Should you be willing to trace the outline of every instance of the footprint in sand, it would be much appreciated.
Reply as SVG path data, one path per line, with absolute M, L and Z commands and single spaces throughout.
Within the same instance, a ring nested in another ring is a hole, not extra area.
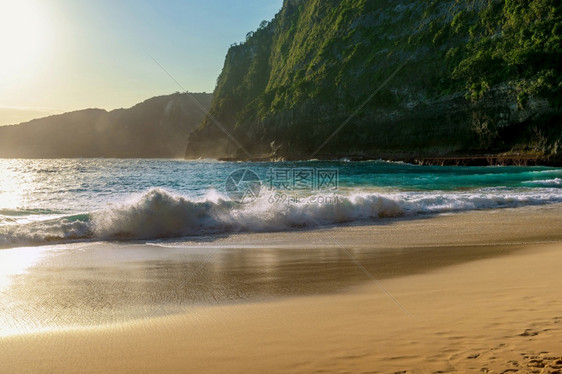
M 519 335 L 520 336 L 528 337 L 529 336 L 535 336 L 539 334 L 538 332 L 531 329 L 526 329 L 524 332 Z
M 540 368 L 544 368 L 546 365 L 546 363 L 541 359 L 531 359 L 527 365 L 529 367 Z
M 510 368 L 508 369 L 507 369 L 501 372 L 501 374 L 511 373 L 515 373 L 518 372 L 518 369 Z

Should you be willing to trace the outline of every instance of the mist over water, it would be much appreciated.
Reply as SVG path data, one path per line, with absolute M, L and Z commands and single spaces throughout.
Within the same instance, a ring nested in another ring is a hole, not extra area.
M 543 167 L 436 167 L 384 162 L 326 162 L 322 161 L 267 163 L 252 163 L 201 161 L 159 160 L 60 159 L 56 160 L 0 160 L 0 247 L 70 242 L 78 240 L 146 240 L 239 232 L 280 231 L 373 220 L 383 217 L 414 217 L 418 215 L 562 202 L 562 170 Z M 297 170 L 330 171 L 336 174 L 337 189 L 326 190 L 280 188 L 272 182 L 271 170 L 290 171 Z M 239 169 L 252 170 L 262 182 L 260 193 L 246 205 L 230 199 L 226 181 L 230 174 Z

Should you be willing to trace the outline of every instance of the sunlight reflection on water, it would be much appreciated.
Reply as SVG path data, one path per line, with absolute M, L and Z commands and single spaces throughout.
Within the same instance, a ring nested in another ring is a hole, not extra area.
M 36 264 L 41 258 L 47 250 L 47 248 L 35 247 L 29 247 L 25 248 L 19 248 L 0 250 L 0 292 L 4 291 L 11 283 L 14 276 L 25 273 L 26 270 Z

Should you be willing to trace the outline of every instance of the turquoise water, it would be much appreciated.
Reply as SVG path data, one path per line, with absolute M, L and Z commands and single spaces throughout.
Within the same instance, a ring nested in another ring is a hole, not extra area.
M 380 217 L 407 216 L 492 208 L 555 203 L 562 201 L 562 169 L 542 167 L 436 167 L 384 162 L 322 162 L 244 163 L 232 162 L 161 160 L 0 160 L 0 247 L 82 240 L 143 240 L 236 232 L 274 231 L 374 220 Z M 254 188 L 258 180 L 260 188 L 248 198 L 240 200 L 241 195 L 232 195 L 232 188 L 247 189 L 248 183 L 227 183 L 229 176 L 238 169 L 255 173 L 257 179 L 249 182 Z

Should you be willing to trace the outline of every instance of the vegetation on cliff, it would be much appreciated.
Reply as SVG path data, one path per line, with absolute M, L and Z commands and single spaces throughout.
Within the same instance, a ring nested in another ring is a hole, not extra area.
M 233 45 L 227 54 L 223 70 L 218 80 L 210 115 L 190 137 L 187 157 L 246 156 L 242 149 L 255 156 L 308 157 L 319 151 L 318 156 L 373 155 L 438 155 L 492 153 L 514 151 L 560 158 L 561 128 L 561 5 L 555 0 L 475 0 L 470 2 L 457 0 L 378 0 L 285 0 L 283 7 L 271 22 L 265 22 L 241 44 Z M 343 123 L 348 123 L 340 133 L 319 150 L 322 143 Z M 239 141 L 231 142 L 217 122 Z M 386 79 L 391 76 L 392 80 L 381 88 Z
M 465 13 L 458 14 L 452 24 L 450 32 L 459 33 L 469 31 L 470 39 L 463 52 L 464 58 L 455 68 L 453 76 L 463 79 L 467 84 L 473 98 L 477 99 L 493 86 L 508 81 L 513 85 L 518 94 L 518 104 L 523 108 L 530 96 L 547 98 L 556 106 L 560 106 L 562 97 L 562 8 L 559 1 L 553 0 L 519 1 L 510 0 L 503 2 L 492 2 L 479 13 L 470 15 Z M 476 23 L 471 26 L 466 22 L 471 18 Z

